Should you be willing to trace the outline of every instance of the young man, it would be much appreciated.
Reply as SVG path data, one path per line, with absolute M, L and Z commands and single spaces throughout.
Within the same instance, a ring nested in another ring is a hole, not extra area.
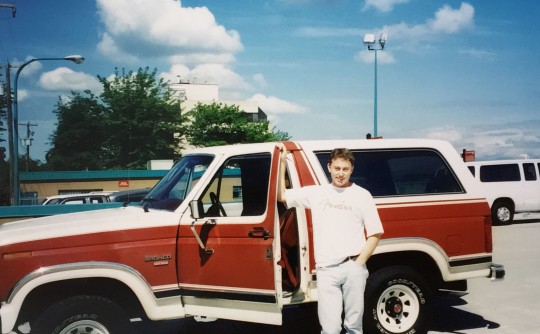
M 364 305 L 364 292 L 367 278 L 369 274 L 365 264 L 374 251 L 384 231 L 372 196 L 368 191 L 350 182 L 350 178 L 354 168 L 354 157 L 348 149 L 336 149 L 332 151 L 327 167 L 331 176 L 331 184 L 311 186 L 295 189 L 285 189 L 286 149 L 282 143 L 277 145 L 281 152 L 281 161 L 278 191 L 278 201 L 283 202 L 289 207 L 310 208 L 312 213 L 314 240 L 314 249 L 317 272 L 318 300 L 318 315 L 323 334 L 339 334 L 342 329 L 341 315 L 344 309 L 345 316 L 343 326 L 349 334 L 362 332 L 362 320 Z

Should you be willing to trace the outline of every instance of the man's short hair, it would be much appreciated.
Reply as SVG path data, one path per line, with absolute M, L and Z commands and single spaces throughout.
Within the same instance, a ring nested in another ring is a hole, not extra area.
M 335 148 L 331 153 L 329 159 L 328 164 L 330 164 L 335 160 L 340 158 L 346 160 L 350 162 L 353 167 L 354 165 L 355 159 L 353 154 L 349 149 L 345 148 Z

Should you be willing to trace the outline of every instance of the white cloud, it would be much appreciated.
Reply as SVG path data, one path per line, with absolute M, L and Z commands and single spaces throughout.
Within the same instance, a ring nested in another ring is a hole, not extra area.
M 238 74 L 223 64 L 204 64 L 198 65 L 191 69 L 185 65 L 181 64 L 176 64 L 171 67 L 169 71 L 161 74 L 161 77 L 173 83 L 179 81 L 179 80 L 197 83 L 207 83 L 218 84 L 220 89 L 220 99 L 237 99 L 240 94 L 248 92 L 252 90 L 252 86 L 247 82 Z
M 252 79 L 256 85 L 260 88 L 265 88 L 269 85 L 265 78 L 263 74 L 257 73 L 252 76 Z
M 205 7 L 182 7 L 181 1 L 165 0 L 97 0 L 98 12 L 105 27 L 98 49 L 104 54 L 113 57 L 128 55 L 130 59 L 142 56 L 169 57 L 181 54 L 196 58 L 199 54 L 205 57 L 209 54 L 233 54 L 242 50 L 243 46 L 238 33 L 233 30 L 227 30 L 217 23 L 212 13 Z
M 116 44 L 112 37 L 107 33 L 102 33 L 101 40 L 98 44 L 98 50 L 111 59 L 120 60 L 127 63 L 135 63 L 139 60 L 137 56 L 129 54 L 130 53 L 125 52 L 120 48 Z
M 395 59 L 392 53 L 388 51 L 377 51 L 377 60 L 378 64 L 386 64 L 395 63 Z M 359 60 L 365 63 L 374 63 L 375 53 L 374 51 L 364 50 L 362 50 L 355 55 L 355 59 Z
M 461 54 L 482 60 L 493 60 L 495 57 L 495 53 L 485 50 L 484 50 L 472 48 L 458 51 L 460 55 Z
M 435 13 L 435 19 L 429 21 L 428 24 L 430 27 L 436 31 L 440 31 L 444 33 L 455 33 L 473 25 L 474 12 L 474 8 L 470 4 L 463 2 L 459 9 L 452 9 L 449 5 L 445 5 Z
M 394 38 L 403 42 L 418 42 L 431 39 L 440 34 L 454 34 L 474 26 L 474 7 L 464 1 L 458 9 L 454 9 L 447 5 L 444 6 L 435 13 L 434 18 L 429 19 L 424 23 L 416 25 L 410 25 L 403 22 L 398 24 L 385 26 L 379 30 L 389 33 L 390 41 Z
M 472 130 L 464 128 L 459 128 L 451 126 L 428 129 L 426 136 L 428 138 L 449 140 L 459 152 L 462 149 L 475 150 L 477 159 L 479 160 L 500 159 L 516 159 L 525 154 L 531 157 L 540 158 L 540 138 L 538 126 L 538 122 L 529 122 L 534 125 L 530 127 L 520 126 L 505 128 L 492 127 L 491 129 L 470 131 Z
M 97 92 L 101 89 L 101 85 L 96 78 L 88 74 L 81 72 L 76 72 L 66 67 L 60 67 L 52 71 L 43 73 L 40 77 L 38 82 L 41 88 L 48 90 L 61 90 L 65 91 L 78 90 L 89 90 Z
M 26 100 L 29 96 L 29 94 L 28 90 L 24 89 L 17 89 L 17 98 L 18 102 Z
M 300 36 L 320 38 L 323 37 L 333 37 L 340 36 L 338 37 L 349 36 L 362 36 L 365 34 L 365 30 L 354 28 L 347 28 L 325 27 L 301 27 L 295 32 Z
M 234 62 L 237 60 L 233 54 L 225 53 L 191 53 L 189 54 L 175 55 L 168 58 L 170 64 L 177 64 L 179 63 L 184 64 L 195 65 L 203 63 L 220 64 L 229 64 Z
M 24 68 L 19 74 L 20 77 L 29 77 L 31 76 L 40 70 L 43 66 L 40 61 L 33 61 L 26 65 Z M 26 60 L 22 61 L 16 58 L 10 61 L 10 65 L 15 69 L 19 68 L 21 65 L 31 60 L 36 58 L 36 57 L 29 55 L 24 59 Z
M 372 7 L 382 12 L 388 12 L 392 11 L 394 6 L 400 4 L 408 3 L 410 1 L 408 0 L 366 0 L 363 9 L 365 11 Z
M 454 9 L 447 5 L 442 7 L 436 11 L 433 17 L 428 19 L 423 23 L 412 25 L 405 22 L 390 25 L 386 25 L 380 28 L 367 29 L 349 28 L 323 27 L 304 27 L 300 28 L 296 31 L 298 35 L 308 37 L 319 38 L 334 37 L 359 36 L 363 37 L 367 33 L 375 33 L 376 37 L 383 33 L 387 33 L 389 37 L 388 42 L 398 41 L 402 44 L 407 44 L 409 45 L 440 38 L 441 35 L 455 34 L 470 28 L 474 27 L 474 7 L 463 1 L 458 9 Z
M 461 141 L 462 137 L 463 137 L 461 132 L 462 131 L 454 127 L 448 126 L 447 127 L 433 128 L 429 130 L 426 136 L 427 138 L 434 139 L 446 140 L 452 142 L 457 142 Z
M 305 113 L 308 111 L 307 108 L 295 103 L 278 98 L 274 96 L 267 96 L 259 93 L 252 96 L 249 100 L 253 100 L 258 102 L 260 107 L 268 116 L 270 120 L 274 120 L 281 114 L 301 113 Z

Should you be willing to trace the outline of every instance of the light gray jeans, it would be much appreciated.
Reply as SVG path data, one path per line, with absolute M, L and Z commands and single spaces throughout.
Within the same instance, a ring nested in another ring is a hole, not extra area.
M 340 334 L 342 329 L 342 324 L 341 317 L 343 310 L 345 314 L 343 326 L 348 334 L 362 334 L 362 319 L 364 308 L 364 293 L 366 284 L 366 280 L 369 274 L 366 265 L 358 265 L 354 261 L 350 260 L 338 265 L 317 268 L 318 306 L 318 315 L 320 324 L 322 328 L 321 334 Z

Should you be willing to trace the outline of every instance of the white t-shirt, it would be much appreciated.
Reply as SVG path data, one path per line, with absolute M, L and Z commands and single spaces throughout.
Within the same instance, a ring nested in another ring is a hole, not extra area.
M 312 210 L 315 259 L 318 267 L 338 264 L 348 257 L 360 254 L 366 244 L 366 237 L 383 232 L 383 227 L 372 196 L 367 190 L 354 184 L 348 187 L 341 188 L 329 184 L 290 189 L 286 190 L 286 201 L 288 207 L 308 208 Z

